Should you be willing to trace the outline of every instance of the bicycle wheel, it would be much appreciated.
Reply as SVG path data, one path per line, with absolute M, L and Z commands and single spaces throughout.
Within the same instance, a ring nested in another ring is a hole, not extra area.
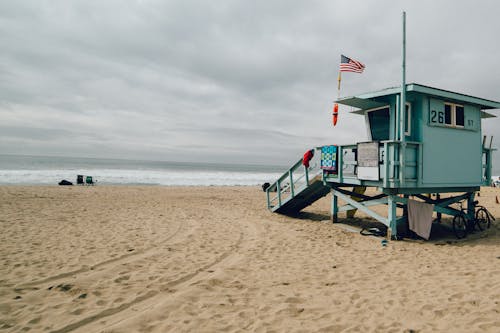
M 490 227 L 491 221 L 490 222 L 490 217 L 487 211 L 484 207 L 482 207 L 477 210 L 475 214 L 476 224 L 481 231 L 482 231 Z
M 466 237 L 467 233 L 467 219 L 464 213 L 460 213 L 454 217 L 452 227 L 453 225 L 453 231 L 456 237 L 459 239 Z

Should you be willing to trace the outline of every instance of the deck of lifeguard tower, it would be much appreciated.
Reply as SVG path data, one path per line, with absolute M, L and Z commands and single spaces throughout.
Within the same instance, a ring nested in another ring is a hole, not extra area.
M 332 221 L 338 221 L 338 213 L 354 209 L 360 210 L 391 228 L 393 235 L 397 234 L 397 226 L 407 221 L 407 216 L 396 216 L 396 207 L 406 207 L 409 194 L 434 205 L 434 211 L 454 216 L 459 212 L 452 204 L 466 199 L 468 203 L 467 214 L 473 214 L 473 202 L 475 193 L 483 186 L 489 185 L 491 180 L 492 137 L 483 136 L 481 130 L 481 119 L 495 117 L 484 110 L 500 109 L 500 102 L 493 101 L 416 84 L 407 84 L 406 89 L 406 107 L 403 113 L 400 109 L 400 88 L 391 88 L 376 92 L 339 99 L 338 103 L 355 109 L 353 113 L 364 116 L 367 127 L 367 141 L 349 145 L 331 145 L 316 147 L 316 153 L 310 168 L 306 168 L 300 159 L 267 189 L 267 204 L 270 211 L 292 215 L 324 196 L 332 193 Z M 370 198 L 355 190 L 358 187 L 376 187 L 379 194 Z M 381 204 L 388 205 L 387 217 L 375 213 L 370 207 Z M 462 193 L 441 200 L 439 193 Z M 429 193 L 438 194 L 436 200 L 423 194 Z M 347 203 L 342 207 L 338 207 L 338 198 Z

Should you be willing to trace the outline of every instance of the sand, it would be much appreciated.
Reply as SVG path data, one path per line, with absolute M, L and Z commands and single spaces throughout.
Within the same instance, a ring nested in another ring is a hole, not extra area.
M 322 199 L 295 218 L 270 213 L 265 206 L 265 197 L 258 187 L 43 187 L 2 186 L 0 190 L 0 332 L 345 332 L 500 332 L 500 220 L 488 231 L 471 235 L 464 240 L 456 240 L 452 235 L 442 234 L 428 241 L 411 240 L 393 241 L 383 248 L 380 238 L 366 237 L 329 222 L 329 198 Z M 500 197 L 500 189 L 483 188 L 479 200 L 500 218 L 500 205 L 495 203 L 495 196 Z M 362 215 L 350 222 L 350 228 L 370 221 Z

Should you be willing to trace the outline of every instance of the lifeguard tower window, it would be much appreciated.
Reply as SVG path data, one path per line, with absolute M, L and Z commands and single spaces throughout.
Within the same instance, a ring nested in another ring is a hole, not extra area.
M 389 140 L 390 120 L 390 110 L 388 106 L 376 109 L 375 109 L 368 112 L 368 116 L 370 128 L 371 138 L 372 141 L 378 141 Z
M 459 126 L 464 126 L 464 108 L 463 106 L 459 106 L 457 105 L 455 109 L 456 111 L 456 125 Z
M 411 134 L 411 104 L 407 102 L 406 104 L 405 111 L 405 121 L 406 119 L 405 126 L 405 134 L 406 136 L 410 136 Z
M 445 103 L 444 106 L 445 110 L 444 111 L 444 124 L 449 126 L 456 127 L 464 127 L 464 109 L 463 105 L 459 105 L 451 103 Z

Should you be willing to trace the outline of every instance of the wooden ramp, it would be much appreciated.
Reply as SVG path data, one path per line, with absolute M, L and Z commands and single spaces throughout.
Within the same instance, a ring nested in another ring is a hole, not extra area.
M 267 204 L 269 209 L 274 212 L 287 215 L 294 215 L 304 208 L 330 193 L 331 187 L 324 184 L 321 170 L 317 164 L 312 164 L 309 169 L 302 165 L 302 159 L 300 159 L 274 183 L 267 189 Z
M 297 213 L 314 202 L 330 193 L 331 188 L 328 186 L 324 186 L 321 175 L 318 175 L 309 181 L 309 185 L 303 188 L 299 193 L 295 193 L 294 197 L 291 196 L 281 203 L 281 205 L 273 207 L 272 211 L 282 214 L 289 215 L 293 215 Z

